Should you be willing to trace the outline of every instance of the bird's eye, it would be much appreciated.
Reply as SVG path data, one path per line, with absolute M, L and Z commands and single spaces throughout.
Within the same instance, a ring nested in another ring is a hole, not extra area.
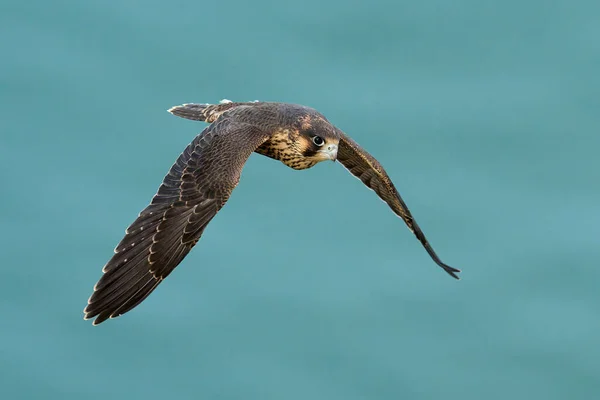
M 324 139 L 319 136 L 314 136 L 313 139 L 312 138 L 314 144 L 320 147 L 321 146 L 323 146 L 325 142 Z

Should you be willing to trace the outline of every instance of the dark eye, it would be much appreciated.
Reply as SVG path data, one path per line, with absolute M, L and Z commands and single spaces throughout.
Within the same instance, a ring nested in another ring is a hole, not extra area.
M 314 144 L 318 146 L 323 146 L 324 142 L 325 143 L 324 139 L 319 136 L 314 136 L 313 139 L 312 138 Z

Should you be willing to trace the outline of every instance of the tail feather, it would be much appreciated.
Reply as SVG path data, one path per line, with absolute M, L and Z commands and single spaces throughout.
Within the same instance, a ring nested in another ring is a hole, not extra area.
M 207 104 L 198 104 L 191 103 L 187 104 L 184 104 L 170 108 L 168 111 L 173 115 L 187 119 L 199 121 L 206 121 L 207 117 L 205 113 L 207 109 L 211 105 Z
M 227 100 L 222 100 L 220 104 L 204 104 L 190 103 L 174 106 L 167 111 L 176 116 L 187 119 L 212 123 L 221 115 L 226 111 L 241 105 L 249 105 L 258 103 L 258 101 L 252 102 L 234 102 Z

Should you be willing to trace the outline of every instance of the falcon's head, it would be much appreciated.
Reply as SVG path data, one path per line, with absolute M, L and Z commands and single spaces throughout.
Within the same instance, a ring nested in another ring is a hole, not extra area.
M 274 125 L 274 130 L 270 138 L 259 147 L 256 152 L 275 159 L 279 160 L 289 167 L 298 170 L 310 168 L 320 162 L 327 160 L 336 161 L 338 149 L 341 136 L 339 132 L 323 115 L 308 107 L 286 104 L 278 104 L 278 112 L 271 117 L 276 121 Z M 262 112 L 262 121 L 266 120 Z
M 303 157 L 312 161 L 317 162 L 328 160 L 336 161 L 338 148 L 340 139 L 329 132 L 310 129 L 311 130 L 301 131 L 296 139 L 299 150 Z
M 340 137 L 334 126 L 321 115 L 316 113 L 309 113 L 301 117 L 294 126 L 294 134 L 290 135 L 292 140 L 291 146 L 296 154 L 297 161 L 302 161 L 303 168 L 297 168 L 296 166 L 287 164 L 293 168 L 298 169 L 310 168 L 319 162 L 328 160 L 333 161 L 337 160 L 337 155 Z

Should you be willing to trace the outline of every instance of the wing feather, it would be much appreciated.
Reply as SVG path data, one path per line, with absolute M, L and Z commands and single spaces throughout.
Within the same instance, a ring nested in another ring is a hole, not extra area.
M 432 259 L 449 274 L 458 280 L 460 278 L 455 274 L 461 271 L 449 266 L 441 261 L 431 246 L 389 177 L 379 162 L 352 139 L 341 131 L 337 130 L 341 136 L 338 152 L 338 161 L 352 174 L 361 180 L 366 186 L 374 191 L 382 200 L 386 202 L 395 214 L 402 218 L 408 227 L 422 244 Z
M 104 267 L 102 276 L 96 285 L 84 311 L 86 319 L 95 318 L 94 324 L 98 324 L 109 318 L 113 318 L 128 312 L 142 302 L 179 264 L 197 242 L 208 224 L 226 202 L 239 180 L 243 166 L 252 152 L 268 139 L 269 135 L 254 126 L 234 121 L 224 115 L 198 135 L 182 153 L 168 172 L 151 202 L 128 227 L 125 235 L 115 249 L 115 253 Z

